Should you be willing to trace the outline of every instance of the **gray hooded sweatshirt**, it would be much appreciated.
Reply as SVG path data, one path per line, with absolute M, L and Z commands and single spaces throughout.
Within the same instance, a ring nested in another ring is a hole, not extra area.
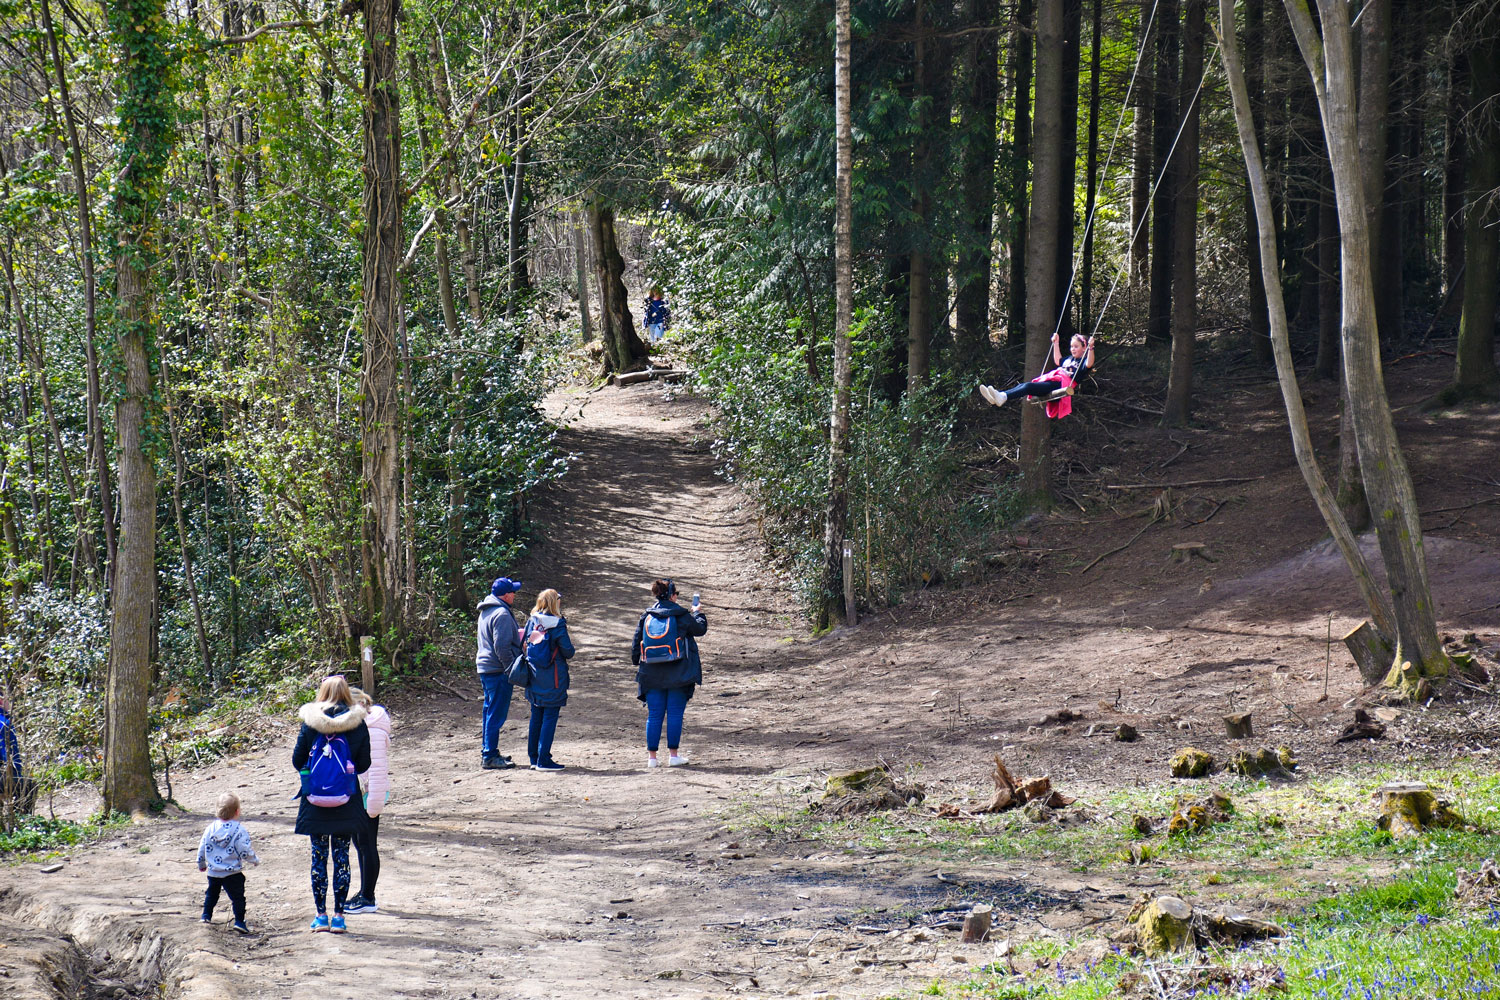
M 478 674 L 505 673 L 522 650 L 517 623 L 509 605 L 492 594 L 484 598 L 479 605 L 479 614 L 477 628 L 476 669 Z
M 259 859 L 252 848 L 248 832 L 238 820 L 225 821 L 216 819 L 207 826 L 201 839 L 198 854 L 198 864 L 201 870 L 206 866 L 207 874 L 213 877 L 222 878 L 241 871 L 244 863 L 259 864 Z

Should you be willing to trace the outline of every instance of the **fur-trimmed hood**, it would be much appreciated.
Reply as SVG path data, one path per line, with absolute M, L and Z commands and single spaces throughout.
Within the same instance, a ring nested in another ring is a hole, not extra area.
M 341 703 L 313 701 L 305 704 L 299 710 L 299 717 L 302 722 L 320 734 L 329 735 L 351 731 L 365 721 L 366 709 L 361 705 L 348 706 Z

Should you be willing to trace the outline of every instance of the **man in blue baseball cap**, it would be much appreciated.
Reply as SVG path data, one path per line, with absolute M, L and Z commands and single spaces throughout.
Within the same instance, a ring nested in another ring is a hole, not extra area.
M 490 595 L 486 596 L 478 608 L 476 667 L 484 692 L 481 761 L 484 769 L 506 769 L 514 767 L 512 759 L 499 753 L 497 748 L 499 732 L 508 716 L 514 688 L 506 673 L 522 649 L 518 626 L 511 609 L 516 594 L 522 587 L 521 581 L 502 576 L 493 582 Z

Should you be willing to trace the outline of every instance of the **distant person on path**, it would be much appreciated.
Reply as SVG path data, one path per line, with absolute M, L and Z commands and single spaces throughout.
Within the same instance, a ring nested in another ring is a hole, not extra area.
M 1048 396 L 1061 389 L 1075 385 L 1086 370 L 1095 366 L 1094 338 L 1076 334 L 1071 339 L 1069 357 L 1062 358 L 1059 335 L 1054 332 L 1052 340 L 1053 369 L 1042 374 L 1038 379 L 1001 391 L 987 385 L 980 385 L 979 392 L 984 399 L 996 406 L 1002 406 L 1011 398 L 1018 396 Z M 1071 411 L 1071 399 L 1065 398 L 1046 402 L 1047 416 L 1055 418 L 1066 417 Z
M 212 923 L 212 916 L 222 891 L 229 895 L 233 916 L 233 929 L 242 934 L 250 934 L 246 921 L 246 908 L 244 864 L 259 865 L 259 860 L 252 847 L 248 831 L 240 822 L 241 806 L 239 798 L 234 793 L 226 792 L 219 796 L 215 819 L 208 824 L 201 838 L 197 856 L 198 869 L 209 877 L 200 920 L 206 924 Z
M 36 791 L 35 782 L 24 774 L 19 738 L 10 715 L 11 709 L 9 699 L 0 693 L 0 799 L 10 799 L 16 812 L 30 812 L 34 802 Z
M 656 601 L 640 618 L 632 645 L 632 661 L 637 667 L 638 699 L 646 703 L 648 710 L 646 733 L 648 768 L 659 767 L 658 752 L 664 722 L 669 753 L 668 766 L 679 766 L 688 762 L 680 747 L 685 708 L 697 685 L 702 684 L 702 669 L 696 638 L 705 634 L 708 626 L 698 596 L 694 595 L 691 612 L 676 603 L 677 588 L 671 579 L 657 579 L 651 587 Z
M 333 674 L 320 684 L 315 701 L 303 705 L 299 712 L 302 724 L 291 760 L 304 779 L 294 833 L 311 837 L 311 886 L 317 914 L 309 929 L 345 933 L 344 909 L 350 883 L 349 855 L 351 840 L 362 835 L 368 818 L 360 802 L 357 776 L 366 773 L 371 765 L 371 741 L 365 721 L 366 709 L 355 702 L 344 677 Z M 331 920 L 326 911 L 330 850 L 333 867 L 334 912 Z
M 670 309 L 660 286 L 652 286 L 645 301 L 644 323 L 650 341 L 654 343 L 663 340 L 667 325 L 670 321 Z
M 520 635 L 512 609 L 516 594 L 522 586 L 522 582 L 501 576 L 493 582 L 490 595 L 481 602 L 478 609 L 476 668 L 484 690 L 481 761 L 484 769 L 507 769 L 515 766 L 512 759 L 499 753 L 497 747 L 500 730 L 508 717 L 513 691 L 507 672 L 522 650 Z
M 364 777 L 363 803 L 367 817 L 364 833 L 354 841 L 360 869 L 360 890 L 344 904 L 344 913 L 376 912 L 376 885 L 380 871 L 380 859 L 377 840 L 380 817 L 389 798 L 390 783 L 389 760 L 392 720 L 385 707 L 374 703 L 370 695 L 358 688 L 350 688 L 354 703 L 367 711 L 364 721 L 369 733 L 370 745 L 370 766 Z
M 542 771 L 562 771 L 566 767 L 553 759 L 551 751 L 561 707 L 566 704 L 570 680 L 568 662 L 576 653 L 560 608 L 560 594 L 553 588 L 539 592 L 524 631 L 529 669 L 529 684 L 525 693 L 531 708 L 528 742 L 528 754 L 532 769 Z

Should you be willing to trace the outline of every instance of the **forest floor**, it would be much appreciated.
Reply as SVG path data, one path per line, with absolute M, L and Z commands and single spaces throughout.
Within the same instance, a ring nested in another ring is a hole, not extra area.
M 294 835 L 293 718 L 262 721 L 263 749 L 173 778 L 180 811 L 42 861 L 6 865 L 0 878 L 0 997 L 139 995 L 137 980 L 165 981 L 167 996 L 522 998 L 909 995 L 938 979 L 1093 964 L 1139 894 L 1168 886 L 1275 917 L 1346 886 L 1386 878 L 1402 858 L 1368 842 L 1370 788 L 1391 773 L 1456 784 L 1490 766 L 1500 727 L 1492 693 L 1401 709 L 1381 742 L 1333 743 L 1355 704 L 1374 700 L 1336 640 L 1363 616 L 1345 570 L 1328 545 L 1295 465 L 1272 382 L 1224 382 L 1193 429 L 1179 432 L 1101 417 L 1061 429 L 1062 489 L 1082 503 L 1032 521 L 983 585 L 925 591 L 853 628 L 810 637 L 777 574 L 762 564 L 754 507 L 715 475 L 703 403 L 656 385 L 555 395 L 573 471 L 533 507 L 544 537 L 523 569 L 526 600 L 543 584 L 559 588 L 579 652 L 555 747 L 566 773 L 479 770 L 477 682 L 460 666 L 392 694 L 394 797 L 383 819 L 380 912 L 350 916 L 347 936 L 308 934 L 307 840 Z M 1423 417 L 1410 405 L 1437 387 L 1450 362 L 1418 358 L 1402 367 L 1395 401 L 1423 508 L 1434 593 L 1444 628 L 1499 642 L 1500 413 Z M 687 709 L 687 767 L 648 771 L 627 645 L 652 577 L 663 573 L 704 598 L 706 682 Z M 1252 711 L 1259 745 L 1289 745 L 1301 762 L 1296 781 L 1214 781 L 1241 800 L 1240 818 L 1211 846 L 1158 845 L 1160 864 L 1125 864 L 1131 814 L 1162 815 L 1172 795 L 1204 787 L 1166 774 L 1171 752 L 1190 743 L 1224 756 L 1223 713 Z M 262 866 L 248 871 L 250 937 L 230 933 L 226 900 L 212 928 L 196 923 L 203 883 L 193 853 L 217 794 L 237 790 Z M 879 761 L 925 788 L 925 804 L 870 818 L 832 818 L 808 811 L 830 772 Z M 997 752 L 1016 774 L 1048 774 L 1093 822 L 1032 828 L 1016 814 L 976 818 Z M 996 907 L 991 942 L 962 946 L 950 923 L 977 902 Z M 974 461 L 991 463 L 1017 416 L 987 410 Z M 526 705 L 518 696 L 502 738 L 503 751 L 524 759 Z M 1333 427 L 1334 389 L 1307 389 L 1322 441 Z M 1214 561 L 1169 562 L 1172 543 L 1201 540 Z M 1142 513 L 1170 486 L 1169 518 Z M 83 816 L 98 804 L 81 795 L 57 808 Z M 1140 730 L 1137 743 L 1111 739 L 1121 722 Z M 935 817 L 936 804 L 953 803 L 958 818 Z M 1315 829 L 1327 850 L 1300 848 Z

